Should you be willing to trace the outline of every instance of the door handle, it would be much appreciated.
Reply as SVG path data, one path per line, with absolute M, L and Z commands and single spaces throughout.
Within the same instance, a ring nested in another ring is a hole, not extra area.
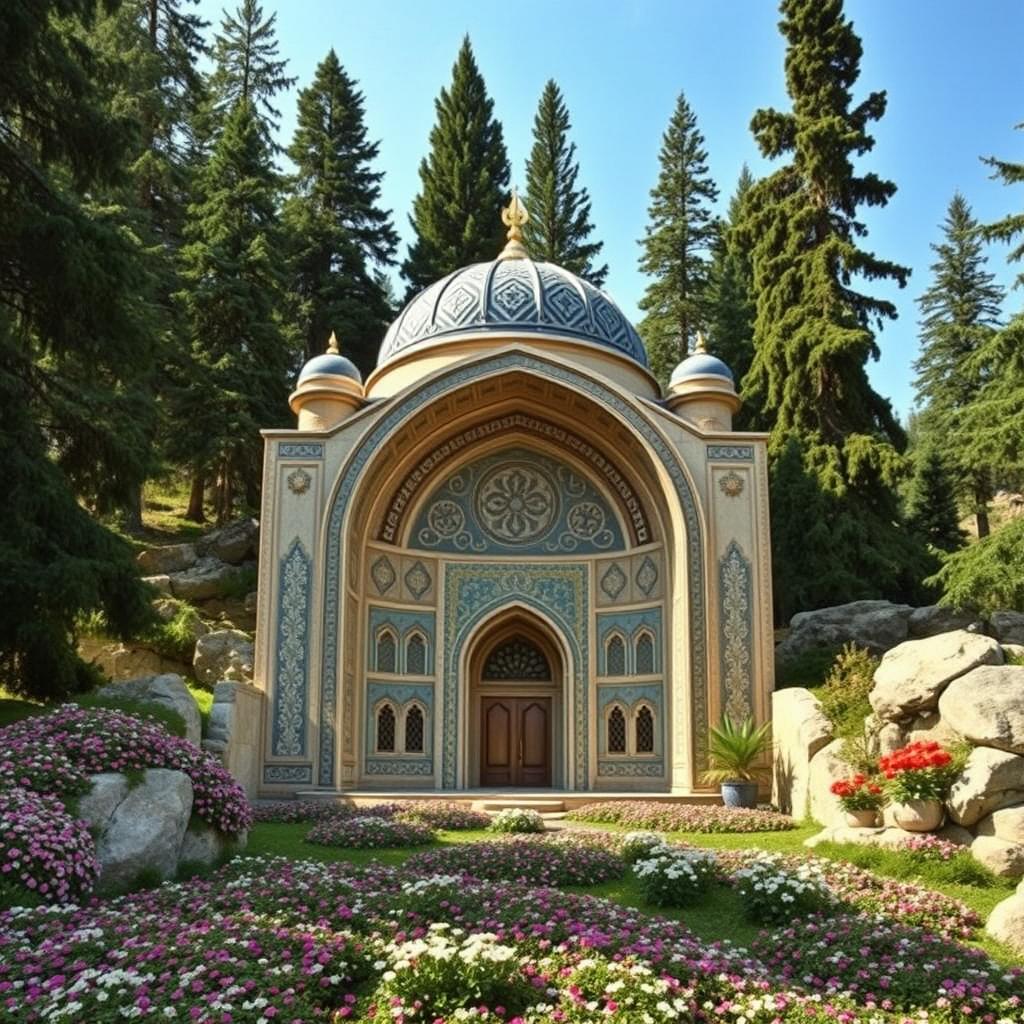
M 520 734 L 519 740 L 519 744 L 518 761 L 521 766 L 523 763 L 523 738 Z

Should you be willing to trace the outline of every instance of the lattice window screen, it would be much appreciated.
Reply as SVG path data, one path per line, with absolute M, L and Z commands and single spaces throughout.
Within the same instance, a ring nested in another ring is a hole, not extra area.
M 619 707 L 614 707 L 607 717 L 607 745 L 609 753 L 626 753 L 626 723 L 624 714 Z
M 637 639 L 635 652 L 636 660 L 636 672 L 640 675 L 647 675 L 655 673 L 654 643 L 650 634 L 644 633 Z
M 550 681 L 552 677 L 551 667 L 543 652 L 525 639 L 515 638 L 496 647 L 488 657 L 483 669 L 483 680 L 488 681 L 513 680 L 528 681 Z
M 424 737 L 425 733 L 423 713 L 419 707 L 414 706 L 408 710 L 405 719 L 405 737 L 404 752 L 409 753 L 422 753 L 424 749 Z
M 396 720 L 394 711 L 390 705 L 385 705 L 379 711 L 377 717 L 377 742 L 376 749 L 380 752 L 395 752 L 396 730 Z
M 626 674 L 626 667 L 625 646 L 622 639 L 618 636 L 613 636 L 607 641 L 606 654 L 606 675 L 611 676 L 622 676 Z
M 384 631 L 378 635 L 376 646 L 376 662 L 375 667 L 377 671 L 393 673 L 397 671 L 397 657 L 396 640 L 394 634 L 389 631 Z
M 426 646 L 422 637 L 414 634 L 408 641 L 406 649 L 406 670 L 409 675 L 423 675 L 427 674 L 426 663 Z
M 641 707 L 636 715 L 635 724 L 636 753 L 654 753 L 654 721 L 652 713 L 648 707 Z

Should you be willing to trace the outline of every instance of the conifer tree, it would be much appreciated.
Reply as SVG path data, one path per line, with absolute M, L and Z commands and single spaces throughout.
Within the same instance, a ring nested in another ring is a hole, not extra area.
M 1010 214 L 1003 218 L 984 227 L 983 232 L 988 241 L 995 240 L 1012 244 L 1021 239 L 1008 255 L 1009 262 L 1020 262 L 1024 257 L 1024 212 Z M 994 168 L 993 177 L 997 178 L 1007 185 L 1024 184 L 1024 163 L 1009 162 L 993 157 L 983 159 L 985 163 Z M 1016 285 L 1024 285 L 1024 271 L 1017 278 Z M 1019 124 L 1017 128 L 1024 131 L 1024 124 Z
M 867 127 L 885 114 L 885 93 L 873 92 L 856 104 L 851 93 L 858 78 L 862 46 L 839 0 L 782 0 L 780 28 L 787 42 L 786 78 L 792 111 L 758 110 L 750 125 L 762 153 L 769 158 L 789 157 L 786 164 L 750 189 L 742 231 L 751 247 L 757 302 L 754 362 L 743 387 L 764 412 L 771 430 L 770 450 L 776 457 L 793 437 L 799 439 L 805 466 L 831 501 L 833 543 L 816 558 L 802 557 L 799 571 L 819 580 L 835 579 L 838 565 L 854 584 L 818 597 L 833 604 L 856 597 L 909 595 L 924 557 L 900 522 L 896 483 L 904 468 L 900 452 L 906 440 L 888 402 L 871 389 L 865 362 L 879 355 L 872 327 L 896 316 L 894 304 L 857 290 L 857 281 L 893 279 L 904 286 L 910 270 L 865 251 L 858 243 L 866 231 L 856 216 L 860 206 L 884 206 L 895 192 L 895 184 L 856 170 L 853 162 L 874 147 Z M 786 527 L 797 540 L 816 527 L 811 512 L 796 508 Z
M 1004 293 L 987 270 L 978 225 L 964 197 L 958 192 L 952 197 L 942 229 L 944 240 L 931 246 L 937 257 L 932 265 L 933 281 L 918 301 L 922 316 L 920 324 L 921 356 L 915 361 L 917 401 L 922 408 L 921 423 L 922 433 L 939 441 L 948 452 L 963 494 L 972 505 L 980 538 L 989 533 L 987 506 L 992 494 L 993 466 L 968 455 L 971 438 L 964 436 L 963 411 L 975 400 L 990 371 L 978 357 L 979 350 L 996 333 Z
M 393 312 L 385 286 L 374 272 L 393 264 L 398 239 L 388 212 L 379 208 L 381 173 L 373 169 L 379 146 L 367 139 L 362 95 L 332 50 L 318 66 L 312 84 L 299 93 L 297 128 L 287 152 L 297 169 L 291 196 L 282 213 L 290 249 L 290 292 L 307 359 L 321 352 L 332 330 L 341 338 L 346 352 L 366 374 L 372 367 L 379 343 Z
M 430 134 L 430 153 L 420 164 L 421 190 L 415 200 L 411 223 L 416 236 L 402 269 L 410 296 L 451 271 L 470 263 L 493 260 L 505 242 L 500 209 L 505 205 L 510 172 L 502 127 L 493 115 L 493 102 L 488 96 L 467 35 L 464 39 L 453 69 L 451 86 L 443 89 L 435 103 L 437 120 Z
M 602 242 L 589 240 L 594 228 L 590 220 L 591 203 L 587 188 L 577 189 L 579 165 L 575 157 L 576 146 L 567 139 L 571 124 L 568 110 L 561 92 L 554 80 L 549 80 L 545 85 L 534 120 L 532 149 L 526 165 L 526 206 L 530 216 L 523 230 L 525 243 L 532 257 L 562 266 L 599 287 L 603 285 L 608 270 L 607 263 L 596 267 L 595 262 L 603 246 Z
M 933 442 L 929 442 L 915 456 L 915 470 L 911 482 L 907 505 L 907 524 L 934 547 L 945 552 L 952 552 L 963 546 L 964 537 L 959 525 L 956 496 L 953 480 L 939 447 Z
M 48 700 L 91 687 L 98 674 L 77 657 L 74 639 L 77 623 L 87 614 L 102 613 L 112 635 L 126 637 L 144 627 L 151 613 L 129 549 L 86 511 L 118 505 L 145 472 L 145 441 L 134 427 L 132 376 L 151 361 L 149 336 L 134 297 L 145 284 L 139 269 L 142 253 L 117 211 L 87 198 L 109 189 L 128 156 L 128 123 L 112 116 L 95 84 L 100 76 L 96 54 L 86 41 L 99 5 L 91 0 L 38 0 L 33 4 L 0 5 L 0 237 L 0 446 L 4 463 L 5 513 L 0 560 L 0 685 L 14 692 Z
M 719 193 L 708 171 L 704 137 L 698 127 L 696 115 L 681 92 L 661 144 L 659 180 L 651 192 L 652 202 L 648 211 L 650 220 L 642 245 L 641 270 L 653 278 L 639 304 L 646 315 L 639 326 L 653 373 L 664 387 L 676 365 L 687 354 L 698 330 L 707 329 L 711 313 L 710 278 L 711 255 L 718 230 L 711 209 Z
M 215 69 L 210 80 L 213 122 L 216 126 L 242 101 L 251 103 L 266 141 L 278 127 L 280 112 L 272 101 L 276 94 L 291 87 L 296 79 L 285 74 L 287 60 L 278 59 L 278 42 L 276 36 L 276 12 L 265 19 L 262 6 L 255 0 L 243 0 L 231 16 L 225 10 L 220 31 L 215 38 L 214 49 Z
M 745 215 L 744 206 L 747 196 L 754 183 L 754 179 L 744 163 L 726 217 L 719 225 L 710 273 L 711 312 L 710 317 L 711 350 L 732 369 L 738 391 L 753 361 L 753 340 L 756 309 L 753 287 L 753 272 L 749 242 L 737 229 L 742 223 Z M 733 421 L 740 429 L 758 423 L 757 411 L 747 402 Z
M 277 316 L 283 302 L 283 260 L 276 202 L 279 187 L 261 122 L 250 101 L 241 100 L 229 116 L 209 161 L 197 180 L 199 198 L 189 208 L 185 245 L 181 252 L 182 291 L 178 297 L 188 325 L 190 348 L 187 359 L 178 367 L 172 397 L 177 425 L 174 454 L 192 467 L 196 479 L 216 481 L 216 515 L 221 523 L 230 515 L 239 486 L 250 504 L 258 491 L 261 458 L 259 429 L 287 423 L 287 384 L 297 358 Z

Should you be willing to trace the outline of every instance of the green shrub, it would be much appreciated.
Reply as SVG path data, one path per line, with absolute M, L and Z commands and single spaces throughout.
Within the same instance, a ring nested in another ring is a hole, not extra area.
M 943 593 L 940 603 L 959 609 L 972 609 L 987 614 L 1000 609 L 1024 611 L 1024 517 L 1012 521 L 991 535 L 949 556 L 938 573 L 926 580 L 926 584 L 940 586 Z
M 168 659 L 188 664 L 192 663 L 195 645 L 195 628 L 199 615 L 195 608 L 186 602 L 174 601 L 175 611 L 171 619 L 157 623 L 147 634 L 139 639 L 150 649 Z
M 815 689 L 821 686 L 828 675 L 839 652 L 834 646 L 812 648 L 791 659 L 776 663 L 775 684 L 776 690 L 792 687 L 803 687 Z
M 823 686 L 818 695 L 824 713 L 831 723 L 836 737 L 850 739 L 863 736 L 864 720 L 872 711 L 867 697 L 873 685 L 873 676 L 879 662 L 870 652 L 851 643 L 844 646 L 836 658 Z

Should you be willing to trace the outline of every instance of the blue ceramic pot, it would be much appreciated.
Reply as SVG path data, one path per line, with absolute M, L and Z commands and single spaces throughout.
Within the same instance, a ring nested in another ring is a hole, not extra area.
M 721 795 L 725 806 L 740 808 L 757 808 L 758 783 L 750 781 L 730 781 L 721 783 Z

